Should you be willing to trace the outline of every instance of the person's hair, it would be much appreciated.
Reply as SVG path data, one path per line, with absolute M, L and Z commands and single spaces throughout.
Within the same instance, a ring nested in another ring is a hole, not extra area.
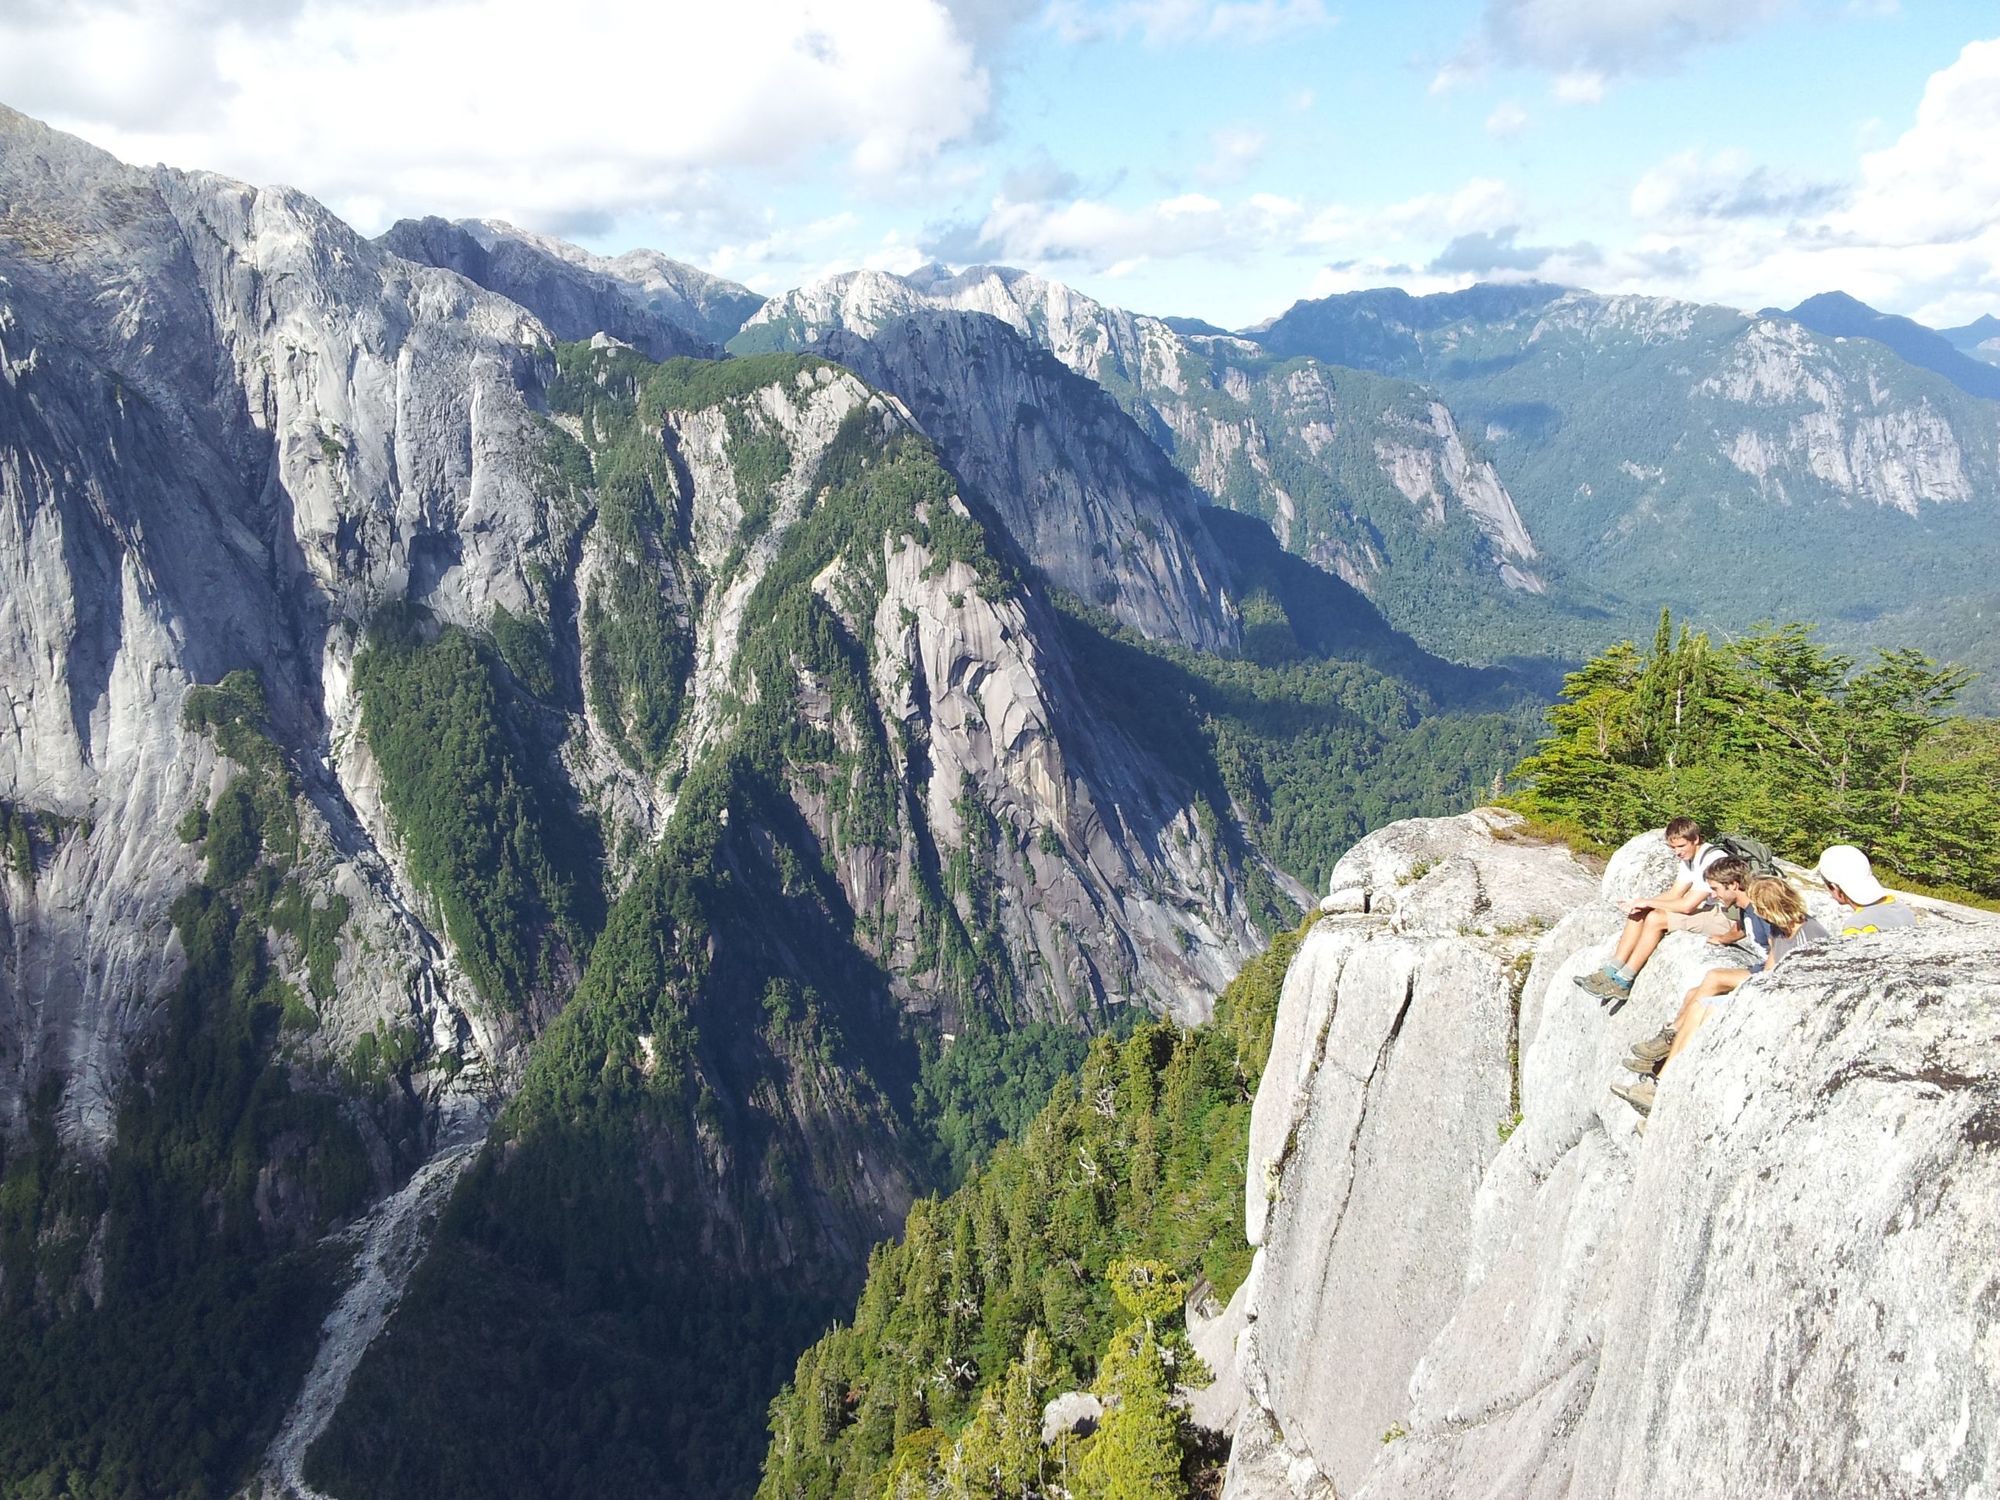
M 1720 882 L 1741 887 L 1746 886 L 1749 878 L 1749 868 L 1745 860 L 1732 856 L 1725 856 L 1708 867 L 1703 879 L 1712 887 Z
M 1779 877 L 1759 877 L 1751 881 L 1748 890 L 1751 907 L 1756 913 L 1788 936 L 1796 932 L 1808 919 L 1809 913 L 1802 894 L 1788 881 Z
M 1681 816 L 1673 819 L 1666 825 L 1665 836 L 1669 839 L 1693 839 L 1698 842 L 1702 840 L 1702 829 L 1698 821 L 1691 817 Z

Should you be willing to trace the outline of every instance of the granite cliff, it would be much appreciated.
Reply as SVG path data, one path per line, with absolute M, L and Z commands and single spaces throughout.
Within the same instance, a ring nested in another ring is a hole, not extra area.
M 1985 1494 L 2000 1471 L 2000 1338 L 1988 1220 L 2000 1181 L 1994 1124 L 2000 1092 L 1990 1041 L 2000 1000 L 1990 951 L 2000 923 L 1964 908 L 1927 903 L 1915 931 L 1847 941 L 1796 956 L 1748 1003 L 1733 1003 L 1665 1077 L 1647 1134 L 1609 1088 L 1625 1049 L 1672 1017 L 1682 990 L 1718 957 L 1699 938 L 1671 935 L 1620 1012 L 1608 1015 L 1570 982 L 1601 959 L 1622 898 L 1664 887 L 1669 873 L 1656 835 L 1634 839 L 1598 877 L 1562 848 L 1526 840 L 1513 815 L 1484 812 L 1386 827 L 1351 850 L 1333 874 L 1330 908 L 1292 964 L 1253 1118 L 1244 1207 L 1257 1261 L 1231 1312 L 1248 1323 L 1234 1350 L 1242 1394 L 1225 1494 L 1236 1500 L 1347 1496 Z

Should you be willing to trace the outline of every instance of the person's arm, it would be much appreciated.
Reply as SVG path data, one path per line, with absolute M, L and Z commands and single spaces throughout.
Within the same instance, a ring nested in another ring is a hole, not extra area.
M 1685 906 L 1678 904 L 1697 889 L 1684 875 L 1667 891 L 1633 902 L 1627 909 L 1627 916 L 1640 916 L 1652 909 L 1680 912 L 1692 911 L 1699 901 Z
M 1745 929 L 1739 922 L 1723 933 L 1712 936 L 1707 940 L 1711 945 L 1720 946 L 1728 946 L 1742 941 L 1745 935 Z
M 1653 903 L 1658 909 L 1679 914 L 1687 914 L 1695 911 L 1711 896 L 1705 884 L 1684 880 L 1679 882 L 1671 893 Z

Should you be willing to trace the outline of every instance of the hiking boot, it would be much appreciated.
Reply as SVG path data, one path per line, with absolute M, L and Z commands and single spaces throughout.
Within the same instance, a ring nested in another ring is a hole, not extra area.
M 1670 1024 L 1654 1036 L 1633 1046 L 1631 1055 L 1656 1068 L 1670 1053 L 1676 1034 L 1676 1028 Z M 1633 1071 L 1648 1072 L 1650 1068 L 1634 1068 Z
M 1627 1056 L 1622 1063 L 1623 1068 L 1633 1073 L 1646 1077 L 1657 1076 L 1663 1065 L 1663 1059 L 1644 1058 L 1635 1053 Z
M 1631 996 L 1634 981 L 1607 975 L 1602 986 L 1593 990 L 1610 1014 L 1617 1014 Z
M 1577 986 L 1603 1002 L 1625 992 L 1612 974 L 1601 969 L 1576 978 L 1575 982 Z
M 1612 1086 L 1611 1092 L 1628 1103 L 1643 1116 L 1649 1115 L 1656 1096 L 1657 1084 L 1654 1080 L 1648 1079 L 1630 1085 L 1618 1084 Z

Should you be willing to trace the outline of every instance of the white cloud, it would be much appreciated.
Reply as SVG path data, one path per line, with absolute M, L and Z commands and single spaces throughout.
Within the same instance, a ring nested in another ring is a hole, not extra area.
M 1262 131 L 1248 126 L 1231 126 L 1214 131 L 1211 136 L 1212 151 L 1209 160 L 1196 166 L 1193 173 L 1197 180 L 1209 185 L 1228 185 L 1242 180 L 1262 160 L 1267 144 L 1267 135 Z
M 1966 45 L 1958 59 L 1929 78 L 1912 127 L 1890 146 L 1862 157 L 1860 186 L 1851 210 L 1833 219 L 1833 227 L 1846 234 L 1901 245 L 1970 241 L 2000 229 L 2000 38 Z
M 1452 192 L 1421 194 L 1388 206 L 1370 216 L 1372 229 L 1385 230 L 1400 238 L 1428 241 L 1473 231 L 1493 230 L 1521 222 L 1526 215 L 1526 207 L 1504 181 L 1488 178 L 1473 178 Z
M 801 176 L 836 163 L 855 187 L 879 193 L 922 178 L 948 146 L 971 138 L 991 105 L 992 78 L 973 40 L 989 41 L 1027 13 L 1026 0 L 880 0 L 864 6 L 778 0 L 695 7 L 620 0 L 572 9 L 555 25 L 541 0 L 314 0 L 291 15 L 207 4 L 209 25 L 159 22 L 156 8 L 133 0 L 79 0 L 65 7 L 0 12 L 0 97 L 130 159 L 212 168 L 258 182 L 289 181 L 374 230 L 386 214 L 494 214 L 546 227 L 578 220 L 684 222 L 701 213 L 743 215 L 719 184 Z M 726 68 L 687 61 L 727 58 Z
M 1691 150 L 1675 154 L 1642 174 L 1632 189 L 1628 203 L 1634 219 L 1663 228 L 1696 228 L 1715 220 L 1756 219 L 1786 220 L 1826 212 L 1841 195 L 1835 184 L 1794 179 L 1757 163 L 1741 148 L 1727 148 L 1708 155 Z
M 1090 4 L 1083 0 L 1055 0 L 1048 13 L 1049 24 L 1068 42 L 1086 42 L 1135 36 L 1152 47 L 1206 40 L 1235 40 L 1252 43 L 1263 43 L 1288 34 L 1333 25 L 1336 19 L 1322 0 L 1121 0 L 1108 6 Z
M 1488 116 L 1484 124 L 1485 133 L 1496 138 L 1509 138 L 1519 134 L 1531 121 L 1526 110 L 1514 100 L 1501 101 Z
M 1586 69 L 1562 73 L 1552 83 L 1552 95 L 1561 103 L 1573 105 L 1593 105 L 1601 102 L 1605 95 L 1606 79 L 1602 72 Z
M 1789 305 L 1819 290 L 1840 289 L 1886 310 L 1945 325 L 2000 309 L 2000 40 L 1974 42 L 1929 79 L 1913 124 L 1888 147 L 1862 155 L 1851 183 L 1804 183 L 1756 163 L 1741 150 L 1678 153 L 1643 173 L 1631 190 L 1630 209 L 1642 232 L 1610 265 L 1605 289 L 1661 290 L 1669 287 L 1736 306 Z

